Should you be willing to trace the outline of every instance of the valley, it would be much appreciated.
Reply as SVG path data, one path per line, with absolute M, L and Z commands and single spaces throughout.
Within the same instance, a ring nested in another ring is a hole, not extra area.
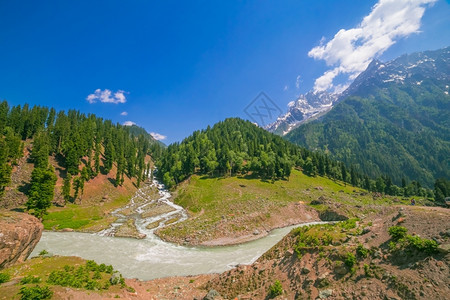
M 303 119 L 293 124 L 278 122 L 271 130 L 291 131 L 284 137 L 269 132 L 251 122 L 238 118 L 228 118 L 167 146 L 158 141 L 144 129 L 132 124 L 124 125 L 79 111 L 57 112 L 52 108 L 25 105 L 11 106 L 5 101 L 0 104 L 0 183 L 0 263 L 0 299 L 35 299 L 30 295 L 39 294 L 36 299 L 104 299 L 114 298 L 153 299 L 399 299 L 444 299 L 449 292 L 450 240 L 449 210 L 445 202 L 450 193 L 448 174 L 448 94 L 442 92 L 448 78 L 446 68 L 435 68 L 434 61 L 447 63 L 447 49 L 405 56 L 384 64 L 374 61 L 341 96 L 309 93 L 292 106 Z M 399 115 L 399 110 L 408 114 L 407 119 Z

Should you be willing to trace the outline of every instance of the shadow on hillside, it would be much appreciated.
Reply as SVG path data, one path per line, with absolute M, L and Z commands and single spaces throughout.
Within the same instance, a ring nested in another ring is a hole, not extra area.
M 29 182 L 22 181 L 21 183 L 22 184 L 18 186 L 18 191 L 19 191 L 24 194 L 27 195 L 28 195 L 29 191 L 31 187 L 31 183 Z
M 116 180 L 108 177 L 107 179 L 113 186 L 114 184 L 115 186 Z
M 17 207 L 19 208 L 14 208 L 10 209 L 10 211 L 19 212 L 23 213 L 27 211 L 25 210 L 27 209 L 23 208 Z

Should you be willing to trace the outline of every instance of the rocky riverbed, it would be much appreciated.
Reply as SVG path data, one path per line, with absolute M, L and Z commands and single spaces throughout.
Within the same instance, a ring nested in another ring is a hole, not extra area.
M 188 216 L 185 210 L 181 207 L 170 201 L 171 195 L 169 191 L 165 189 L 163 185 L 156 180 L 152 180 L 144 184 L 135 194 L 131 199 L 129 204 L 115 210 L 110 214 L 117 218 L 108 228 L 101 231 L 97 234 L 104 236 L 128 237 L 141 239 L 146 238 L 154 238 L 154 231 L 165 226 L 186 220 Z

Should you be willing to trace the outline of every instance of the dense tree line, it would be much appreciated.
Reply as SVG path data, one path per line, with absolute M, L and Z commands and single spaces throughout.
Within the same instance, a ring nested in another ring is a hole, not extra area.
M 2 133 L 0 141 L 0 192 L 4 192 L 5 187 L 10 183 L 11 168 L 23 154 L 23 145 L 25 140 L 33 139 L 31 157 L 35 167 L 32 177 L 31 188 L 29 198 L 32 203 L 33 195 L 43 191 L 43 186 L 33 184 L 44 180 L 53 181 L 53 177 L 43 171 L 55 172 L 49 169 L 48 156 L 53 155 L 65 167 L 67 174 L 64 180 L 63 194 L 66 200 L 71 199 L 71 188 L 73 188 L 75 198 L 82 194 L 85 182 L 95 177 L 100 173 L 107 174 L 115 164 L 117 169 L 116 185 L 121 185 L 124 181 L 124 176 L 136 178 L 138 185 L 145 179 L 148 169 L 145 159 L 146 155 L 151 154 L 156 160 L 162 151 L 161 146 L 148 135 L 141 132 L 137 135 L 131 132 L 130 127 L 114 124 L 109 120 L 105 120 L 92 114 L 87 115 L 75 110 L 57 112 L 52 108 L 36 106 L 30 108 L 28 104 L 15 106 L 10 108 L 7 102 L 0 102 L 0 132 Z
M 293 144 L 276 135 L 270 133 L 247 121 L 235 118 L 230 118 L 204 130 L 195 132 L 180 143 L 174 143 L 166 149 L 157 163 L 158 175 L 163 181 L 166 186 L 171 187 L 187 178 L 193 174 L 216 176 L 225 176 L 253 174 L 265 179 L 276 180 L 289 178 L 292 167 L 297 167 L 302 169 L 304 173 L 310 176 L 324 176 L 372 191 L 393 195 L 411 195 L 432 196 L 432 192 L 420 186 L 418 182 L 414 181 L 403 187 L 399 187 L 393 184 L 389 176 L 384 175 L 374 179 L 357 171 L 355 166 L 347 167 L 344 163 L 331 159 L 327 154 L 311 151 Z

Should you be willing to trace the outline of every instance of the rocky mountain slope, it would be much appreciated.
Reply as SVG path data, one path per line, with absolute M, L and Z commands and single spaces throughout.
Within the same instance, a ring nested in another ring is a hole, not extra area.
M 361 171 L 374 177 L 384 174 L 389 174 L 396 184 L 401 184 L 403 177 L 406 181 L 417 180 L 431 188 L 435 178 L 450 178 L 450 95 L 450 47 L 440 50 L 423 52 L 405 55 L 386 63 L 374 61 L 370 64 L 366 71 L 361 74 L 344 93 L 339 103 L 319 119 L 303 124 L 285 136 L 288 140 L 311 149 L 321 149 L 327 151 L 340 161 L 354 165 Z
M 320 225 L 295 229 L 281 241 L 250 266 L 241 266 L 220 275 L 207 283 L 205 288 L 217 290 L 225 299 L 256 299 L 406 299 L 445 299 L 450 291 L 449 270 L 450 263 L 449 244 L 449 225 L 433 226 L 445 221 L 449 216 L 449 210 L 433 208 L 396 207 L 384 210 L 360 220 L 353 219 L 333 225 Z M 389 235 L 389 229 L 393 226 L 400 226 L 413 235 L 407 238 L 416 241 L 434 240 L 441 244 L 436 251 L 428 251 L 424 248 L 403 244 Z
M 307 121 L 318 117 L 329 111 L 338 100 L 342 98 L 342 95 L 334 93 L 329 93 L 325 91 L 321 92 L 309 92 L 303 95 L 300 95 L 298 99 L 289 103 L 288 106 L 288 112 L 282 116 L 281 116 L 273 123 L 269 124 L 264 128 L 269 131 L 280 135 L 284 135 Z

